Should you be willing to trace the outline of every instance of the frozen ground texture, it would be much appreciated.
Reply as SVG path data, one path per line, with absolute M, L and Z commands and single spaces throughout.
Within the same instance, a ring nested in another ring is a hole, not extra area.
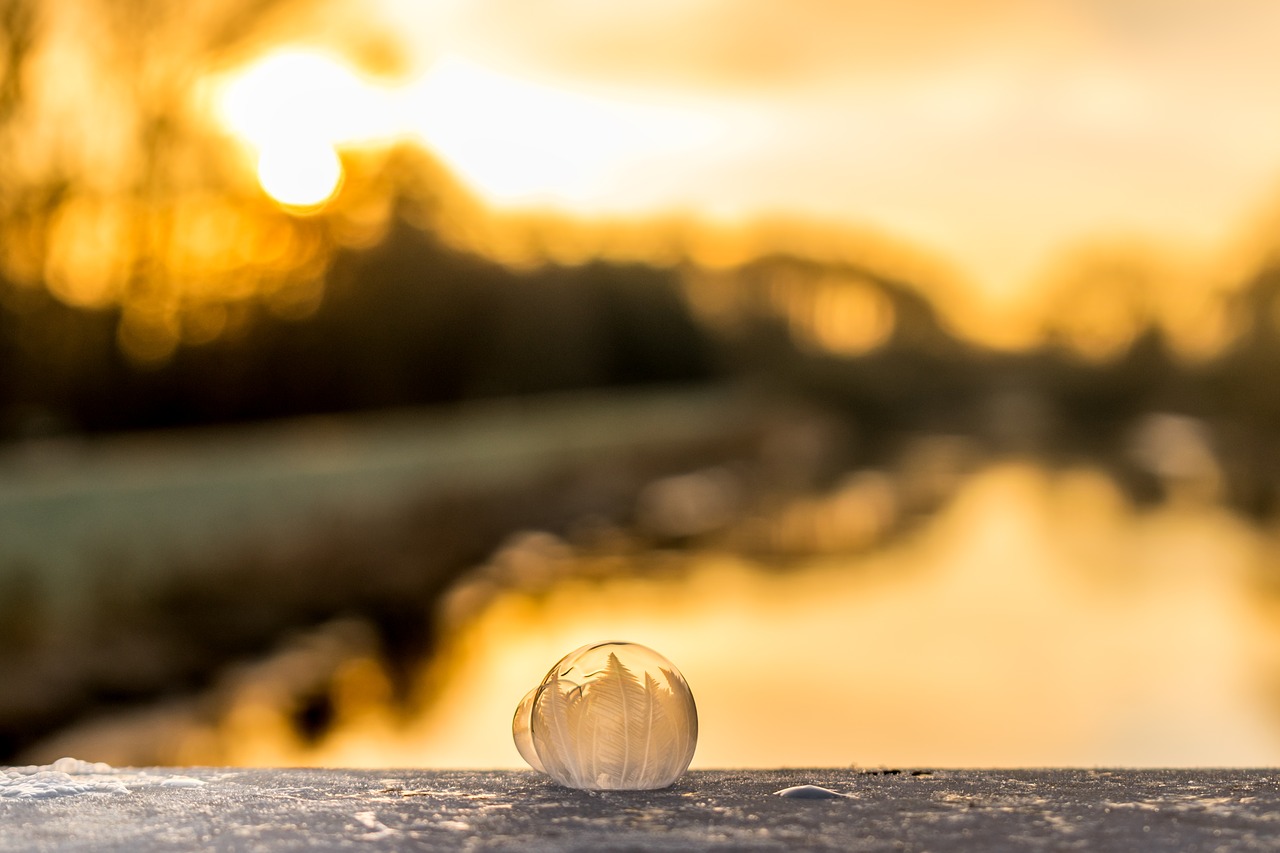
M 128 794 L 128 789 L 115 776 L 115 771 L 108 765 L 101 763 L 91 763 L 67 757 L 60 759 L 50 765 L 0 768 L 0 799 L 43 799 L 92 793 Z
M 1274 850 L 1280 834 L 1280 770 L 1209 770 L 861 771 L 857 770 L 695 771 L 661 791 L 588 793 L 563 788 L 532 772 L 209 769 L 123 769 L 64 760 L 50 767 L 0 769 L 0 851 L 342 850 L 515 851 L 730 850 L 932 851 L 957 850 Z M 844 796 L 776 796 L 777 791 L 800 785 L 820 786 Z

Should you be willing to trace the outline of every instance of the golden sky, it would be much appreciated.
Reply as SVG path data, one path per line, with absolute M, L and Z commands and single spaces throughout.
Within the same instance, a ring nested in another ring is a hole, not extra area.
M 876 229 L 941 256 L 997 300 L 1014 294 L 1072 246 L 1100 239 L 1169 244 L 1194 261 L 1221 253 L 1270 205 L 1280 186 L 1280 4 L 1264 0 L 654 0 L 643 3 L 603 3 L 580 0 L 380 0 L 384 16 L 405 43 L 416 86 L 404 119 L 489 203 L 510 208 L 545 206 L 586 215 L 684 212 L 730 223 L 775 214 Z
M 541 233 L 525 241 L 564 261 L 600 252 L 664 261 L 685 251 L 702 261 L 729 263 L 775 248 L 859 262 L 920 286 L 961 333 L 995 345 L 1027 346 L 1097 270 L 1132 265 L 1151 283 L 1139 300 L 1182 340 L 1201 326 L 1216 289 L 1241 283 L 1274 241 L 1266 233 L 1280 211 L 1280 5 L 1262 0 L 654 0 L 642 3 L 577 0 L 302 0 L 255 24 L 256 0 L 149 5 L 147 18 L 104 0 L 39 5 L 42 37 L 26 68 L 30 92 L 10 122 L 0 178 L 37 188 L 66 176 L 76 193 L 59 204 L 46 241 L 21 236 L 30 218 L 18 213 L 0 258 L 14 280 L 45 280 L 59 297 L 80 306 L 139 301 L 126 284 L 158 249 L 147 234 L 172 233 L 186 259 L 170 265 L 147 310 L 176 322 L 178 301 L 227 299 L 226 244 L 243 244 L 229 227 L 196 228 L 185 221 L 239 218 L 269 246 L 280 243 L 265 228 L 279 214 L 258 187 L 296 215 L 328 209 L 366 238 L 367 203 L 380 154 L 407 142 L 431 151 L 488 210 L 518 215 L 491 219 Z M 140 187 L 162 188 L 180 216 L 161 228 L 167 207 L 135 197 Z M 152 155 L 149 124 L 163 114 L 173 147 Z M 501 234 L 467 245 L 504 257 Z M 1192 347 L 1203 357 L 1230 336 L 1225 332 Z M 128 224 L 144 214 L 157 221 L 125 240 Z M 1141 316 L 1107 340 L 1128 341 Z M 523 232 L 507 239 L 519 261 Z M 262 271 L 247 259 L 243 281 Z M 244 39 L 217 36 L 240 26 Z

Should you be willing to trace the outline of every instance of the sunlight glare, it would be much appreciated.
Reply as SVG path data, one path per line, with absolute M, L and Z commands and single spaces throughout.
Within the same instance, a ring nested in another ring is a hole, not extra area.
M 514 207 L 549 204 L 582 212 L 635 212 L 646 203 L 633 193 L 620 192 L 624 179 L 644 174 L 672 155 L 712 145 L 721 128 L 718 116 L 622 99 L 606 99 L 528 79 L 510 77 L 457 56 L 443 56 L 406 94 L 407 131 L 417 136 L 425 146 L 439 155 L 468 185 L 497 207 Z
M 294 208 L 313 208 L 322 205 L 335 195 L 342 183 L 343 173 L 340 159 L 332 146 L 322 141 L 313 139 L 298 139 L 286 142 L 274 142 L 263 148 L 259 157 L 257 175 L 263 190 L 280 204 Z
M 361 77 L 339 58 L 308 50 L 286 49 L 259 60 L 224 83 L 219 100 L 221 119 L 232 132 L 257 150 L 259 182 L 266 193 L 285 206 L 299 208 L 316 207 L 331 198 L 341 186 L 342 168 L 336 147 L 396 136 L 396 114 L 389 91 Z
M 363 78 L 340 58 L 309 50 L 287 49 L 265 56 L 229 80 L 221 89 L 219 108 L 222 124 L 268 159 L 283 158 L 304 139 L 309 156 L 318 156 L 317 141 L 334 148 L 414 141 L 435 153 L 461 180 L 491 204 L 500 207 L 558 206 L 582 212 L 640 212 L 652 204 L 632 191 L 660 173 L 656 164 L 712 144 L 722 130 L 722 117 L 679 106 L 658 107 L 641 100 L 607 99 L 537 81 L 509 76 L 457 56 L 441 56 L 422 76 L 401 86 Z
M 395 111 L 390 93 L 375 82 L 363 79 L 341 58 L 307 50 L 286 49 L 263 58 L 236 75 L 223 89 L 220 106 L 223 122 L 237 135 L 259 147 L 282 137 L 304 137 L 323 140 L 333 145 L 349 144 L 394 136 L 397 131 Z

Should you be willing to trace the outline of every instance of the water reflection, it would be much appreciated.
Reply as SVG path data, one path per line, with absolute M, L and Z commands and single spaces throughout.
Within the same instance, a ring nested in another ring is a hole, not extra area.
M 1017 765 L 1264 765 L 1280 759 L 1280 735 L 1269 690 L 1280 633 L 1269 620 L 1256 583 L 1271 554 L 1262 537 L 1226 512 L 1208 505 L 1174 505 L 1142 514 L 1131 508 L 1102 474 L 1085 470 L 1053 474 L 1028 464 L 1007 464 L 984 470 L 968 482 L 949 509 L 900 544 L 865 556 L 830 555 L 804 560 L 784 575 L 729 553 L 704 552 L 687 556 L 688 577 L 570 581 L 536 597 L 514 591 L 498 598 L 460 635 L 439 706 L 422 724 L 421 760 L 434 765 L 515 765 L 516 756 L 491 736 L 527 673 L 555 649 L 602 637 L 639 637 L 677 659 L 695 688 L 704 725 L 696 766 L 797 766 L 842 764 Z
M 508 734 L 512 705 L 552 658 L 583 643 L 613 638 L 642 641 L 678 661 L 694 690 L 703 726 L 694 767 L 876 765 L 1269 765 L 1280 761 L 1280 730 L 1274 686 L 1280 667 L 1280 629 L 1266 581 L 1276 561 L 1274 541 L 1196 492 L 1149 510 L 1136 510 L 1107 476 L 1094 468 L 1053 471 L 1027 462 L 1006 462 L 979 469 L 939 514 L 882 547 L 866 548 L 868 531 L 885 521 L 893 481 L 880 474 L 852 475 L 823 502 L 812 498 L 773 518 L 751 521 L 783 532 L 805 506 L 822 547 L 782 559 L 734 547 L 730 534 L 696 548 L 639 550 L 615 537 L 578 547 L 546 533 L 517 537 L 445 598 L 446 645 L 419 677 L 416 715 L 402 716 L 371 640 L 358 624 L 338 623 L 294 642 L 275 658 L 223 678 L 214 716 L 177 705 L 67 734 L 59 747 L 110 749 L 132 738 L 170 744 L 173 760 L 239 764 L 408 765 L 439 767 L 520 767 Z M 711 488 L 720 472 L 667 483 L 678 505 Z M 326 697 L 318 730 L 309 733 L 298 702 L 319 689 Z

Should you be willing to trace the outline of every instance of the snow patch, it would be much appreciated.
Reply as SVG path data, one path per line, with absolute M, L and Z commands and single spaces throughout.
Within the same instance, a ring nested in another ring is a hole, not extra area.
M 19 799 L 43 799 L 94 793 L 125 794 L 130 792 L 119 779 L 109 778 L 117 772 L 109 765 L 101 762 L 92 763 L 65 756 L 49 765 L 32 765 L 20 767 L 0 768 L 0 798 Z
M 207 783 L 203 780 L 186 776 L 173 776 L 164 779 L 160 784 L 161 787 L 170 788 L 196 788 L 205 786 Z

